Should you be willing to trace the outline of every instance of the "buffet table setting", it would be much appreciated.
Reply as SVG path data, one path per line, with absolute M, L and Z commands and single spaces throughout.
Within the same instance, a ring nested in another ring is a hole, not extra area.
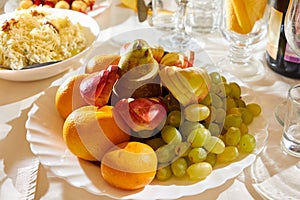
M 260 41 L 253 45 L 253 56 L 260 61 L 263 71 L 257 79 L 249 81 L 244 81 L 229 73 L 225 73 L 229 80 L 237 80 L 249 95 L 249 99 L 258 103 L 261 107 L 261 116 L 254 120 L 254 126 L 258 126 L 258 133 L 257 150 L 235 163 L 224 168 L 223 175 L 219 175 L 216 180 L 208 180 L 202 184 L 172 184 L 153 185 L 145 190 L 131 191 L 114 190 L 108 187 L 102 188 L 94 181 L 98 179 L 93 174 L 94 168 L 87 165 L 59 146 L 53 146 L 54 137 L 47 133 L 39 136 L 38 133 L 49 130 L 55 132 L 60 123 L 51 124 L 53 117 L 48 115 L 51 111 L 39 115 L 43 120 L 36 119 L 34 115 L 38 106 L 46 109 L 52 106 L 51 102 L 54 98 L 47 99 L 43 98 L 60 85 L 69 77 L 82 72 L 82 66 L 95 50 L 104 53 L 115 52 L 122 44 L 135 39 L 145 39 L 150 43 L 157 42 L 159 37 L 166 32 L 156 29 L 148 19 L 140 23 L 136 9 L 129 8 L 119 0 L 100 1 L 105 3 L 103 9 L 92 17 L 97 22 L 100 31 L 94 42 L 96 46 L 68 66 L 67 70 L 60 71 L 51 76 L 39 79 L 40 73 L 28 74 L 25 78 L 21 75 L 0 77 L 0 200 L 39 199 L 47 200 L 86 199 L 92 200 L 101 199 L 214 199 L 222 200 L 243 199 L 300 199 L 300 193 L 300 162 L 299 158 L 285 153 L 280 144 L 283 132 L 282 118 L 285 114 L 278 111 L 280 105 L 286 100 L 289 88 L 300 80 L 285 77 L 275 72 L 268 67 L 265 57 L 267 40 L 266 35 Z M 220 71 L 216 65 L 219 60 L 228 55 L 229 43 L 218 29 L 207 33 L 199 33 L 192 36 L 196 44 L 195 53 L 196 60 L 200 59 L 203 65 L 209 65 L 210 69 Z M 6 14 L 5 10 L 10 9 L 9 1 L 1 3 L 1 14 Z M 36 124 L 38 128 L 30 127 L 29 124 Z

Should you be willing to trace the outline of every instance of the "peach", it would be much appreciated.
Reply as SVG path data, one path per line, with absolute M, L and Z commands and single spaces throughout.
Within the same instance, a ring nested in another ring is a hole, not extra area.
M 80 93 L 83 98 L 88 104 L 93 105 L 100 107 L 105 105 L 108 103 L 112 90 L 113 87 L 118 78 L 117 71 L 118 73 L 118 66 L 116 65 L 111 65 L 106 69 L 99 72 L 96 72 L 90 75 L 83 80 L 80 85 Z
M 142 188 L 147 185 L 150 184 L 155 177 L 156 173 L 157 165 L 157 157 L 155 152 L 149 145 L 139 142 L 126 142 L 117 145 L 108 151 L 104 156 L 101 163 L 101 173 L 105 181 L 115 187 L 127 190 L 134 190 Z

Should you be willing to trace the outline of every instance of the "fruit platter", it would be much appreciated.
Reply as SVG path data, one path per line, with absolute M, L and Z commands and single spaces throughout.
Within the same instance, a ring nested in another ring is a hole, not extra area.
M 29 112 L 26 124 L 27 136 L 32 152 L 39 157 L 42 164 L 47 167 L 57 176 L 63 178 L 73 186 L 83 188 L 94 194 L 120 199 L 171 198 L 176 198 L 198 194 L 208 189 L 220 186 L 228 180 L 237 176 L 254 161 L 257 154 L 262 150 L 268 134 L 263 112 L 253 91 L 233 76 L 219 72 L 215 69 L 207 69 L 214 64 L 205 66 L 198 63 L 197 51 L 181 52 L 168 52 L 162 47 L 143 38 L 138 38 L 119 45 L 113 44 L 118 50 L 103 54 L 104 44 L 99 45 L 87 58 L 81 70 L 75 72 L 56 82 L 41 94 Z M 105 44 L 112 46 L 112 39 Z

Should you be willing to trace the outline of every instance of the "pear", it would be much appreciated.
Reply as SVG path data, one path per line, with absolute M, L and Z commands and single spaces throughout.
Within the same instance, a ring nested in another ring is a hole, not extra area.
M 124 48 L 119 62 L 119 66 L 120 70 L 119 73 L 120 77 L 122 76 L 129 71 L 134 68 L 141 65 L 146 65 L 145 67 L 145 71 L 151 71 L 152 64 L 158 64 L 153 55 L 150 47 L 146 41 L 141 39 L 137 39 L 130 43 L 125 47 Z M 140 77 L 139 74 L 136 74 L 136 77 Z M 141 74 L 144 71 L 140 71 Z
M 121 49 L 121 57 L 118 65 L 119 67 L 118 74 L 120 78 L 114 86 L 113 90 L 114 92 L 112 100 L 112 103 L 117 102 L 119 99 L 132 97 L 136 98 L 145 96 L 150 97 L 159 96 L 161 93 L 161 88 L 159 74 L 159 64 L 153 56 L 151 48 L 146 41 L 141 39 L 137 39 L 130 43 L 124 45 Z

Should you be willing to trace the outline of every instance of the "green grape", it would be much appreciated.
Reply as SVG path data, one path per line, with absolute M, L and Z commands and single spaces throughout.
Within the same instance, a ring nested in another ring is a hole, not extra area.
M 167 123 L 170 125 L 178 128 L 180 126 L 181 122 L 181 112 L 178 110 L 174 110 L 170 112 L 167 117 Z
M 208 129 L 204 128 L 198 128 L 194 130 L 189 134 L 189 136 L 187 138 L 187 142 L 189 142 L 193 148 L 195 147 L 199 147 L 203 146 L 208 138 L 212 136 L 211 135 Z
M 231 88 L 226 82 L 224 85 L 226 96 L 230 96 L 231 92 Z
M 206 162 L 210 163 L 212 167 L 214 167 L 217 161 L 217 154 L 209 152 L 207 155 L 206 160 L 205 158 L 205 162 Z
M 212 102 L 212 99 L 210 94 L 209 93 L 206 97 L 199 102 L 200 103 L 207 106 L 210 106 Z
M 250 134 L 244 134 L 241 138 L 239 144 L 239 149 L 243 152 L 250 153 L 255 149 L 256 145 L 256 140 L 254 136 Z
M 175 150 L 176 155 L 181 156 L 179 157 L 183 157 L 187 156 L 191 149 L 191 147 L 189 143 L 185 141 L 186 142 L 181 142 L 180 144 L 176 145 Z
M 249 103 L 251 104 L 247 104 L 246 107 L 253 115 L 254 116 L 256 117 L 257 116 L 261 113 L 261 109 L 260 105 L 259 105 L 255 103 Z
M 207 162 L 198 162 L 200 163 L 195 163 L 190 165 L 187 169 L 186 171 L 188 175 L 191 180 L 200 180 L 204 179 L 211 174 L 212 170 L 212 166 Z
M 236 102 L 233 98 L 229 97 L 227 97 L 226 100 L 226 110 L 228 111 L 232 109 L 232 108 L 236 108 L 237 106 Z
M 243 101 L 245 100 L 239 99 L 234 100 L 236 101 L 237 107 L 241 108 L 245 108 L 246 107 L 246 103 Z
M 156 173 L 156 177 L 159 181 L 163 181 L 167 180 L 172 177 L 172 173 L 170 165 L 168 165 L 163 167 L 162 167 L 158 169 Z
M 162 98 L 164 102 L 167 107 L 167 109 L 169 112 L 175 110 L 179 110 L 181 109 L 180 104 L 176 98 L 171 94 L 166 95 L 164 98 Z
M 222 78 L 220 74 L 221 73 L 215 72 L 213 72 L 209 74 L 211 79 L 212 83 L 217 84 L 222 83 Z
M 188 105 L 184 110 L 184 115 L 186 120 L 193 121 L 201 121 L 207 118 L 210 114 L 210 110 L 207 106 L 200 104 L 190 104 L 192 105 Z
M 231 91 L 230 95 L 232 98 L 239 99 L 241 95 L 241 89 L 239 85 L 235 82 L 231 82 L 230 84 L 229 82 L 230 89 L 231 87 Z
M 217 109 L 213 106 L 211 106 L 210 117 L 210 121 L 215 121 L 215 120 L 217 116 Z
M 234 107 L 230 109 L 229 109 L 227 113 L 228 114 L 236 114 L 242 116 L 242 114 L 239 108 L 238 107 Z
M 179 177 L 185 176 L 186 172 L 188 166 L 186 160 L 183 158 L 179 158 L 177 159 L 171 163 L 171 168 L 174 175 L 174 176 Z
M 222 80 L 223 83 L 227 83 L 227 81 L 225 77 L 223 76 L 221 76 Z
M 226 115 L 226 111 L 222 108 L 217 108 L 216 111 L 216 115 L 215 122 L 218 123 L 223 123 L 225 119 Z
M 247 126 L 248 125 L 253 121 L 254 117 L 252 113 L 246 108 L 239 108 L 239 109 L 242 114 L 242 118 L 243 124 L 244 122 Z
M 224 143 L 220 138 L 215 136 L 211 136 L 206 142 L 203 147 L 208 151 L 206 152 L 210 152 L 215 154 L 219 154 L 223 152 L 225 148 L 225 144 Z
M 241 135 L 247 134 L 249 130 L 247 125 L 244 123 L 242 123 L 240 127 Z
M 217 161 L 223 163 L 231 162 L 235 160 L 235 158 L 236 160 L 239 154 L 237 147 L 233 146 L 226 146 L 223 152 L 219 154 L 217 154 Z
M 192 148 L 188 154 L 188 156 L 189 160 L 193 162 L 194 163 L 196 163 L 201 162 L 205 160 L 207 156 L 207 154 L 206 150 L 200 147 L 196 148 Z
M 223 83 L 218 83 L 220 84 L 213 84 L 210 89 L 210 93 L 211 93 L 215 94 L 221 98 L 226 97 L 226 95 L 225 88 Z
M 215 123 L 210 123 L 208 127 L 208 129 L 210 132 L 212 136 L 217 136 L 221 134 L 221 131 L 219 125 Z
M 205 128 L 202 124 L 198 122 L 194 122 L 186 120 L 181 124 L 181 126 L 179 128 L 180 132 L 182 133 L 184 137 L 188 137 L 189 134 L 194 130 L 198 128 Z
M 241 132 L 239 128 L 234 127 L 230 127 L 227 131 L 225 135 L 225 145 L 230 146 L 237 146 L 240 140 L 241 136 Z
M 163 145 L 166 144 L 163 140 L 162 138 L 158 137 L 159 138 L 155 138 L 147 140 L 146 143 L 147 144 L 153 148 L 155 150 L 156 150 Z
M 182 141 L 182 137 L 180 133 L 175 127 L 168 125 L 166 125 L 166 127 L 165 125 L 161 131 L 161 136 L 164 141 L 168 144 L 177 144 L 181 142 Z
M 158 148 L 156 151 L 157 158 L 159 163 L 167 163 L 174 159 L 176 155 L 175 152 L 175 146 L 170 144 L 165 144 L 167 145 L 164 145 Z
M 213 93 L 211 93 L 212 103 L 212 105 L 216 108 L 222 108 L 224 105 L 222 99 L 217 95 Z
M 235 127 L 239 128 L 241 125 L 243 121 L 242 122 L 242 117 L 236 114 L 230 114 L 225 117 L 224 127 L 227 131 L 230 127 Z

